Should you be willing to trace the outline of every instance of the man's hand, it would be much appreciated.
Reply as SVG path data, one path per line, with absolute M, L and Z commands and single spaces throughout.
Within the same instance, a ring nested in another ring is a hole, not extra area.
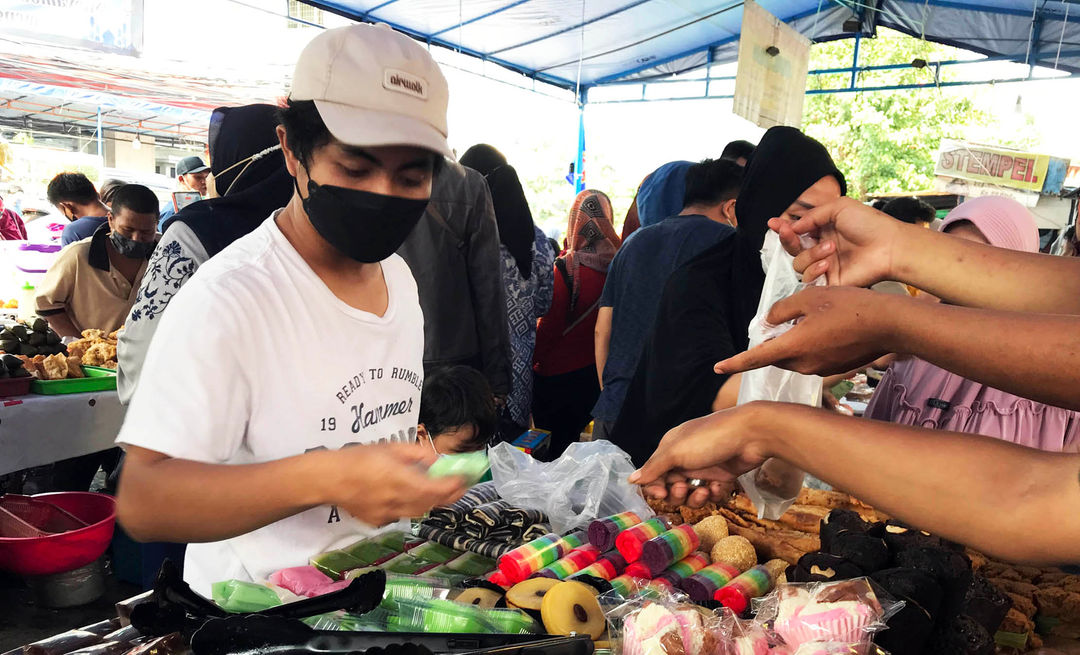
M 422 516 L 433 507 L 453 503 L 465 493 L 464 481 L 461 477 L 429 478 L 425 470 L 437 459 L 434 451 L 416 445 L 394 443 L 357 446 L 326 454 L 326 461 L 332 469 L 327 474 L 329 504 L 336 504 L 354 517 L 371 525 L 380 526 L 400 519 Z
M 849 287 L 811 287 L 778 302 L 771 308 L 767 319 L 773 326 L 797 319 L 796 325 L 785 333 L 715 365 L 715 372 L 732 374 L 771 365 L 805 374 L 829 375 L 848 372 L 893 351 L 889 340 L 896 317 L 901 315 L 903 303 L 916 302 L 902 297 Z
M 785 250 L 795 257 L 794 266 L 808 284 L 825 273 L 830 285 L 867 286 L 892 278 L 894 271 L 893 255 L 896 242 L 906 225 L 851 198 L 844 197 L 810 211 L 794 222 L 773 218 L 768 224 L 778 235 Z M 812 235 L 819 242 L 814 247 L 804 250 L 799 242 L 799 235 Z
M 701 505 L 708 501 L 717 502 L 724 499 L 731 488 L 730 484 L 740 475 L 759 466 L 769 455 L 756 439 L 762 432 L 760 424 L 766 407 L 768 412 L 778 412 L 780 405 L 751 403 L 745 405 L 687 422 L 669 431 L 661 441 L 656 451 L 643 467 L 630 476 L 630 482 L 641 485 L 647 495 L 677 504 Z M 709 486 L 691 489 L 688 483 L 691 478 L 709 482 Z

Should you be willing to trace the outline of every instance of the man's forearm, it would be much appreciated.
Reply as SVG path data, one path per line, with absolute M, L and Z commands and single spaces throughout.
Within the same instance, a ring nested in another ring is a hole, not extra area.
M 215 465 L 179 459 L 163 458 L 153 461 L 130 453 L 123 469 L 117 497 L 119 519 L 127 531 L 140 541 L 169 541 L 186 543 L 216 541 L 238 536 L 326 502 L 315 481 L 324 479 L 327 468 L 319 467 L 320 453 L 311 453 L 259 464 L 241 465 Z
M 894 249 L 893 278 L 930 293 L 949 303 L 981 308 L 1042 313 L 1080 314 L 1080 258 L 1069 258 L 1022 252 L 979 244 L 913 226 L 903 226 Z
M 598 380 L 601 390 L 604 385 L 603 380 L 604 370 L 609 353 L 611 329 L 613 312 L 613 308 L 601 306 L 598 310 L 598 314 L 594 334 L 594 350 Z
M 1080 371 L 1080 350 L 1075 336 L 1080 332 L 1080 317 L 990 311 L 914 301 L 908 301 L 902 316 L 898 316 L 891 351 L 912 354 L 959 375 L 998 389 L 1040 402 L 1080 411 L 1080 394 L 1076 394 L 1076 371 Z
M 758 418 L 768 451 L 907 523 L 1007 560 L 1055 563 L 1080 561 L 1080 456 L 1048 453 L 985 437 L 929 430 L 847 417 L 792 405 L 762 404 Z M 1045 517 L 1054 517 L 1050 529 Z
M 43 316 L 54 331 L 61 337 L 81 337 L 81 333 L 74 324 L 70 317 L 64 309 L 56 313 Z

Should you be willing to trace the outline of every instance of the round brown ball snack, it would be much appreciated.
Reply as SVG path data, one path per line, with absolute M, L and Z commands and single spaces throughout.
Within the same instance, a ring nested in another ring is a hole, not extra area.
M 784 574 L 789 564 L 787 561 L 780 559 L 773 559 L 764 563 L 764 566 L 769 572 L 774 581 L 778 580 L 780 576 Z
M 569 635 L 574 634 L 587 635 L 594 640 L 599 639 L 606 629 L 606 619 L 593 590 L 583 583 L 572 581 L 560 582 L 543 595 L 541 611 L 544 626 L 550 634 L 561 635 Z
M 701 521 L 694 525 L 694 529 L 699 538 L 701 544 L 700 549 L 706 552 L 710 552 L 716 543 L 722 539 L 730 536 L 726 519 L 722 516 L 718 515 L 713 515 L 705 518 Z
M 737 568 L 740 572 L 744 572 L 756 565 L 757 561 L 756 553 L 752 545 L 746 538 L 739 536 L 729 536 L 718 541 L 711 550 L 711 558 L 714 563 L 725 563 Z

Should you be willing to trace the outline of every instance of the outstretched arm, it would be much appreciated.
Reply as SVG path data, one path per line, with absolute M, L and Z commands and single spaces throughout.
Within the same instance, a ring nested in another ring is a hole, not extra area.
M 850 198 L 843 198 L 811 211 L 794 223 L 773 219 L 769 225 L 777 230 L 786 249 L 796 257 L 795 266 L 808 282 L 825 273 L 831 285 L 867 286 L 883 280 L 893 280 L 910 284 L 953 304 L 992 309 L 1046 313 L 1080 314 L 1080 259 L 1021 252 L 974 243 L 913 225 L 905 224 Z M 818 239 L 818 245 L 803 252 L 798 240 L 800 234 L 810 234 Z
M 690 422 L 669 432 L 652 458 L 630 478 L 657 498 L 669 493 L 658 481 L 678 475 L 709 480 L 726 480 L 752 469 L 772 455 L 781 458 L 907 523 L 1006 560 L 1050 564 L 1080 561 L 1080 455 L 1043 452 L 984 437 L 943 432 L 853 418 L 796 405 L 773 403 L 753 403 Z
M 1072 316 L 994 311 L 945 305 L 849 287 L 811 287 L 775 304 L 768 317 L 773 325 L 800 318 L 792 329 L 778 337 L 717 364 L 716 372 L 729 374 L 770 365 L 806 373 L 827 375 L 847 371 L 893 352 L 912 354 L 966 378 L 1036 401 L 1080 411 L 1080 349 L 1075 336 L 1080 330 L 1080 317 Z

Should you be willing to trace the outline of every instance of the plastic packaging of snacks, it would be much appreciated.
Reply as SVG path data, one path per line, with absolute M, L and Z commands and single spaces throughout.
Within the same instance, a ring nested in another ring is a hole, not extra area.
M 266 586 L 250 582 L 235 580 L 230 580 L 212 583 L 212 597 L 215 603 L 227 611 L 237 613 L 255 612 L 280 605 L 282 601 L 274 590 Z

